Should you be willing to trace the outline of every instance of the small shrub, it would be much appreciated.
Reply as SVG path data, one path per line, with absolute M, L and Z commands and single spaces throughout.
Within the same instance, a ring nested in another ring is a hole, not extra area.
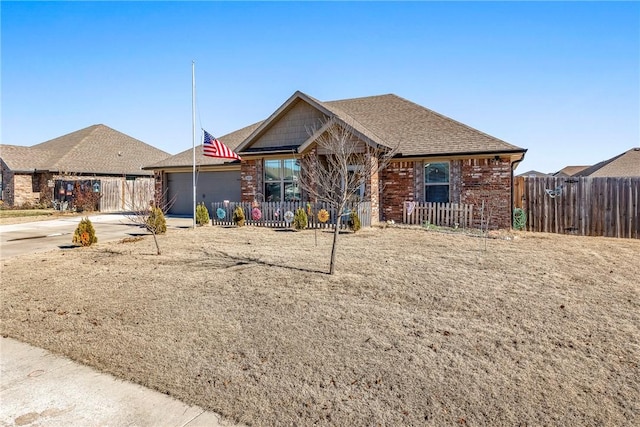
M 73 206 L 77 212 L 90 211 L 97 211 L 98 207 L 99 201 L 102 195 L 99 193 L 93 192 L 91 185 L 87 185 L 83 183 L 77 182 L 74 184 L 73 197 Z
M 154 234 L 161 234 L 165 233 L 167 229 L 166 224 L 166 220 L 163 213 L 161 209 L 157 207 L 152 207 L 148 219 L 147 217 L 146 226 L 147 230 L 148 230 Z
M 351 211 L 347 224 L 349 229 L 355 232 L 359 231 L 361 228 L 361 223 L 358 215 L 356 211 Z
M 308 217 L 306 213 L 303 208 L 298 208 L 295 212 L 293 221 L 293 225 L 296 230 L 301 230 L 307 227 L 308 223 Z
M 205 205 L 204 201 L 196 206 L 196 223 L 201 226 L 209 223 L 210 219 L 209 213 L 208 210 Z
M 94 243 L 97 243 L 98 240 L 93 226 L 91 221 L 87 218 L 82 219 L 75 230 L 72 242 L 77 245 L 85 246 L 89 246 Z
M 241 206 L 237 206 L 234 210 L 233 212 L 233 216 L 232 218 L 234 223 L 239 227 L 241 227 L 245 225 L 245 217 L 243 208 Z

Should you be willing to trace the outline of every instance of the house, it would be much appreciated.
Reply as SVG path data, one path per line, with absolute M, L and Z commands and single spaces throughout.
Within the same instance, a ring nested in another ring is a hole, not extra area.
M 561 178 L 564 177 L 569 177 L 573 176 L 590 167 L 591 166 L 567 166 L 565 167 L 559 171 L 552 174 L 552 176 Z
M 607 160 L 598 163 L 592 166 L 585 168 L 572 176 L 587 177 L 640 177 L 640 147 L 634 147 L 625 152 Z
M 153 172 L 140 168 L 145 164 L 167 158 L 169 154 L 102 124 L 97 124 L 33 146 L 0 145 L 0 157 L 2 184 L 2 201 L 11 206 L 50 205 L 54 202 L 71 202 L 76 182 L 84 188 L 90 186 L 92 190 L 104 194 L 100 203 L 101 211 L 127 209 L 122 195 L 124 186 L 132 187 L 137 179 L 151 180 L 151 187 L 153 191 Z
M 193 215 L 193 173 L 194 153 L 193 147 L 153 164 L 143 167 L 144 170 L 154 171 L 158 180 L 157 187 L 164 195 L 169 208 L 168 213 L 175 215 Z M 227 200 L 234 201 L 240 201 L 241 197 L 240 174 L 240 163 L 232 161 L 203 156 L 201 144 L 196 150 L 196 203 L 204 202 L 208 207 L 211 202 Z M 263 122 L 259 122 L 218 138 L 233 150 Z
M 393 94 L 324 102 L 297 91 L 265 120 L 218 138 L 242 156 L 242 162 L 204 159 L 198 146 L 198 169 L 197 202 L 208 202 L 227 200 L 249 202 L 254 200 L 277 201 L 305 199 L 296 182 L 300 172 L 298 159 L 304 155 L 317 155 L 311 131 L 330 118 L 354 129 L 358 140 L 376 150 L 395 150 L 396 154 L 389 165 L 369 180 L 362 190 L 362 198 L 372 202 L 372 215 L 375 219 L 401 221 L 406 202 L 479 203 L 483 200 L 494 205 L 493 222 L 500 227 L 510 227 L 511 217 L 513 171 L 527 151 Z M 192 161 L 191 149 L 144 168 L 154 170 L 169 198 L 175 200 L 173 213 L 192 213 L 191 197 L 184 195 L 187 188 L 192 188 L 189 172 Z
M 516 175 L 519 177 L 548 177 L 552 176 L 552 175 L 534 170 L 532 170 Z

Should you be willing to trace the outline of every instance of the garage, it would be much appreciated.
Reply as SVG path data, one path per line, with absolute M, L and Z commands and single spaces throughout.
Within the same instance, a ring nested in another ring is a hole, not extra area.
M 234 201 L 240 201 L 241 197 L 240 170 L 235 170 L 231 171 L 215 171 L 197 172 L 196 177 L 196 203 L 204 202 L 208 209 L 211 216 L 211 203 L 227 200 Z M 168 211 L 169 214 L 190 216 L 193 215 L 193 174 L 190 172 L 174 172 L 166 174 L 167 192 L 167 200 L 174 202 Z

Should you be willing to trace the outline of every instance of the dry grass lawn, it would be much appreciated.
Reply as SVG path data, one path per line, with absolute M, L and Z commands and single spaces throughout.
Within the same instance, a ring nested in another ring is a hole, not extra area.
M 1 334 L 14 337 L 219 413 L 232 421 L 254 425 L 438 425 L 581 425 L 640 425 L 640 241 L 522 233 L 512 240 L 489 239 L 485 248 L 481 238 L 403 228 L 373 228 L 341 236 L 336 276 L 326 275 L 331 239 L 330 233 L 318 232 L 316 247 L 313 231 L 290 232 L 259 228 L 206 227 L 195 230 L 171 230 L 159 239 L 164 255 L 154 256 L 153 240 L 101 243 L 93 247 L 26 256 L 5 261 L 2 266 Z

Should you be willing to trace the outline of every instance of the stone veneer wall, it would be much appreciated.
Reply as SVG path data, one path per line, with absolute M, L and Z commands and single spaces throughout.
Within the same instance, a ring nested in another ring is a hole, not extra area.
M 40 191 L 34 191 L 34 174 L 13 174 L 12 187 L 9 191 L 11 192 L 13 196 L 12 205 L 19 207 L 25 205 L 34 205 L 39 203 L 40 197 Z
M 254 160 L 250 160 L 242 161 L 241 166 L 241 202 L 251 202 L 255 200 L 257 194 L 262 194 L 263 168 L 263 163 L 262 159 L 258 159 Z
M 378 158 L 370 155 L 368 159 L 370 163 L 370 170 L 372 173 L 369 181 L 365 186 L 365 200 L 370 200 L 371 204 L 371 224 L 377 224 L 380 220 L 380 172 L 378 172 L 379 162 Z

